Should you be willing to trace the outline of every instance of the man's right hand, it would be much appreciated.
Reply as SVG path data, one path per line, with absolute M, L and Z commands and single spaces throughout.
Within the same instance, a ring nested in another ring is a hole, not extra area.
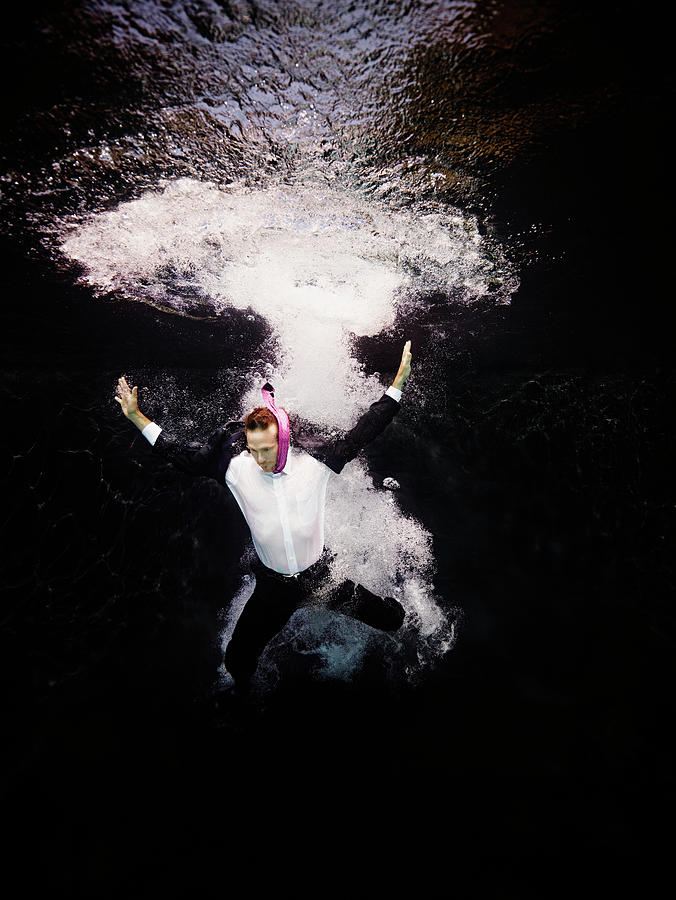
M 138 410 L 138 387 L 130 388 L 125 376 L 121 376 L 118 380 L 117 394 L 114 399 L 120 404 L 123 414 L 142 431 L 151 421 Z
M 399 368 L 394 380 L 392 386 L 400 390 L 403 389 L 404 384 L 411 372 L 411 367 L 412 355 L 410 350 L 412 341 L 408 340 L 404 347 Z

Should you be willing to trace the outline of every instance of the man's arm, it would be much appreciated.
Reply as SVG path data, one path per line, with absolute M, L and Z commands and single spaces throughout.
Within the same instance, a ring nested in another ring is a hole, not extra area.
M 150 420 L 138 408 L 138 387 L 130 388 L 124 375 L 118 381 L 118 393 L 115 398 L 120 405 L 123 413 L 145 436 L 156 452 L 185 474 L 211 477 L 224 484 L 226 471 L 233 455 L 243 449 L 238 445 L 243 433 L 243 423 L 230 423 L 214 432 L 205 444 L 182 442 Z
M 344 437 L 325 445 L 306 446 L 306 450 L 324 463 L 336 473 L 340 473 L 345 465 L 357 456 L 362 449 L 383 432 L 399 410 L 399 401 L 405 382 L 410 375 L 412 355 L 410 351 L 411 341 L 406 341 L 399 368 L 390 389 L 363 414 L 355 425 Z

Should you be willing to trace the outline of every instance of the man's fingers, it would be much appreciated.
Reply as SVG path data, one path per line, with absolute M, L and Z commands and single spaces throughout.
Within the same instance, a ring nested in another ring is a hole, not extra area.
M 121 395 L 123 395 L 126 393 L 132 393 L 136 398 L 138 389 L 137 387 L 130 388 L 125 376 L 121 376 L 118 380 L 118 390 Z
M 121 405 L 122 405 L 122 401 L 120 397 L 116 396 L 114 398 L 115 402 L 116 401 Z

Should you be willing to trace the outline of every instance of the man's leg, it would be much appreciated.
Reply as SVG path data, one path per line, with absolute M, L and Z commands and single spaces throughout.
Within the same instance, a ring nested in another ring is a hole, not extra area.
M 288 584 L 265 575 L 256 568 L 256 588 L 241 613 L 225 652 L 224 662 L 227 669 L 233 677 L 238 688 L 245 688 L 256 670 L 259 657 L 267 643 L 283 628 L 302 600 L 296 584 L 290 579 Z
M 346 579 L 338 588 L 336 592 L 327 604 L 328 608 L 365 623 L 375 628 L 385 631 L 395 631 L 399 629 L 404 621 L 405 613 L 403 606 L 393 598 L 376 596 L 362 585 Z

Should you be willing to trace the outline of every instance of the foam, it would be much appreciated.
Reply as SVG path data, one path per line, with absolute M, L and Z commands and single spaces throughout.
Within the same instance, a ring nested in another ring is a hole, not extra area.
M 78 223 L 69 223 L 61 252 L 85 265 L 84 280 L 100 293 L 115 290 L 127 297 L 170 306 L 180 312 L 190 312 L 196 304 L 204 304 L 216 314 L 231 307 L 265 317 L 278 339 L 276 365 L 244 373 L 250 386 L 241 394 L 239 414 L 259 404 L 262 378 L 272 379 L 279 405 L 328 430 L 348 428 L 385 387 L 378 375 L 366 376 L 351 351 L 353 336 L 374 336 L 390 329 L 398 315 L 405 317 L 416 289 L 454 291 L 476 300 L 490 291 L 495 302 L 507 302 L 515 281 L 499 252 L 481 237 L 476 220 L 458 213 L 397 209 L 336 190 L 279 185 L 262 192 L 183 179 Z M 411 677 L 452 647 L 456 637 L 455 610 L 443 610 L 435 591 L 432 538 L 421 523 L 401 511 L 395 491 L 400 485 L 389 477 L 376 489 L 363 461 L 355 460 L 330 481 L 327 498 L 326 545 L 334 554 L 331 585 L 350 577 L 380 595 L 397 597 L 406 610 L 405 626 L 389 640 L 389 662 L 400 676 Z M 293 617 L 280 641 L 296 641 L 302 652 L 316 654 L 324 677 L 350 679 L 371 647 L 367 627 L 341 616 L 323 624 L 302 610 Z M 224 648 L 255 582 L 249 577 L 231 603 L 223 634 Z M 261 658 L 260 676 L 267 685 L 276 682 L 275 643 Z
M 99 292 L 117 290 L 132 298 L 148 300 L 186 312 L 205 303 L 215 314 L 230 307 L 262 315 L 273 328 L 278 340 L 278 364 L 265 376 L 274 378 L 277 399 L 307 419 L 321 425 L 345 428 L 383 391 L 380 377 L 365 376 L 350 350 L 353 336 L 372 336 L 387 330 L 406 306 L 407 287 L 424 285 L 426 289 L 465 289 L 474 300 L 488 292 L 489 282 L 505 284 L 504 298 L 508 298 L 510 275 L 507 265 L 481 237 L 476 220 L 456 214 L 399 210 L 328 188 L 322 191 L 280 185 L 264 191 L 250 191 L 242 187 L 225 189 L 191 179 L 180 179 L 114 209 L 97 213 L 73 228 L 61 243 L 62 253 L 86 266 L 84 280 Z M 243 410 L 259 402 L 254 385 L 243 399 Z

